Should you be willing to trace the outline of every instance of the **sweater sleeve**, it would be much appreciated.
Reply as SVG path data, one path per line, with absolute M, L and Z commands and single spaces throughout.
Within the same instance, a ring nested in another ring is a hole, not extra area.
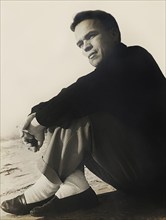
M 38 112 L 40 110 L 45 106 L 46 106 L 47 102 L 42 102 L 32 107 L 30 114 Z
M 51 99 L 45 103 L 41 103 L 37 106 L 36 106 L 31 110 L 33 111 L 37 110 L 36 113 L 36 118 L 38 122 L 42 125 L 47 127 L 56 126 L 68 127 L 68 126 L 72 120 L 85 116 L 94 110 L 91 108 L 92 104 L 90 100 L 93 100 L 89 97 L 92 97 L 93 93 L 93 86 L 91 86 L 91 82 L 93 81 L 94 76 L 92 75 L 96 74 L 92 72 L 86 76 L 80 78 L 74 83 L 68 87 L 63 89 L 62 90 L 59 94 Z

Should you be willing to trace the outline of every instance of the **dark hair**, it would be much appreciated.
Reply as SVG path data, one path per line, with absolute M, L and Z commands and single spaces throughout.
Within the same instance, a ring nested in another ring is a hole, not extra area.
M 74 32 L 77 25 L 84 20 L 89 19 L 95 19 L 99 20 L 106 30 L 108 30 L 112 29 L 116 30 L 119 36 L 119 41 L 121 40 L 121 36 L 119 28 L 117 23 L 114 17 L 110 14 L 104 11 L 98 10 L 93 10 L 95 11 L 89 10 L 87 11 L 83 11 L 76 14 L 73 20 L 73 23 L 71 24 L 70 29 Z

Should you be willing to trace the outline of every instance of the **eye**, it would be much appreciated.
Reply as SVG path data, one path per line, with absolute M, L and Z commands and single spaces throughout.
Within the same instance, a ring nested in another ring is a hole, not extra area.
M 93 34 L 91 34 L 88 36 L 88 40 L 91 39 L 92 39 L 97 35 Z
M 87 40 L 93 39 L 94 37 L 98 35 L 98 32 L 94 31 L 96 32 L 90 32 L 86 37 Z

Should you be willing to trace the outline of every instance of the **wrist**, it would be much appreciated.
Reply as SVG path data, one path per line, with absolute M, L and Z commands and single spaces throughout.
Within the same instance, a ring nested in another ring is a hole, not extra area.
M 40 125 L 36 119 L 35 117 L 31 122 L 31 125 L 35 127 L 39 127 L 44 129 L 45 127 L 41 125 Z

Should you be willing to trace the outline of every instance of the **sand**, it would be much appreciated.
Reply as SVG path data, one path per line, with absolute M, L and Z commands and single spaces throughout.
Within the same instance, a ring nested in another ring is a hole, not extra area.
M 146 200 L 142 201 L 142 200 L 133 198 L 119 192 L 115 191 L 115 189 L 101 180 L 93 174 L 86 168 L 86 177 L 89 183 L 98 195 L 100 204 L 96 208 L 89 210 L 83 211 L 81 210 L 63 215 L 44 218 L 36 218 L 29 215 L 23 216 L 19 216 L 11 215 L 6 213 L 1 210 L 0 217 L 1 220 L 10 220 L 14 219 L 27 220 L 41 219 L 54 220 L 128 220 L 166 220 L 166 203 L 159 204 L 155 202 L 150 202 Z M 1 142 L 1 168 L 0 172 L 1 182 L 1 191 L 0 198 L 1 202 L 7 199 L 12 198 L 22 193 L 26 189 L 32 185 L 39 178 L 40 174 L 37 168 L 36 163 L 38 159 L 43 153 L 46 146 L 47 140 L 46 142 L 39 152 L 35 153 L 28 150 L 19 138 L 15 140 L 6 140 Z

